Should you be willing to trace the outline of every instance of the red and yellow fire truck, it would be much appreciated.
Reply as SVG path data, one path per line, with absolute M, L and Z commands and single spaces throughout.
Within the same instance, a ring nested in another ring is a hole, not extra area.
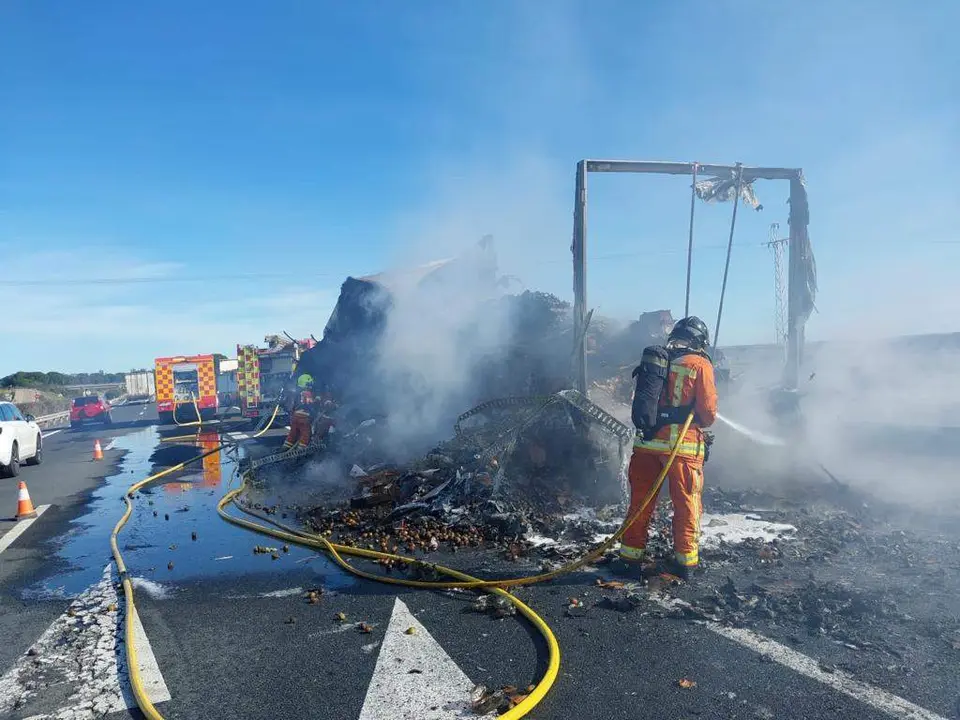
M 217 390 L 217 378 L 220 360 L 225 356 L 217 354 L 200 355 L 157 358 L 155 362 L 155 379 L 157 408 L 161 424 L 194 422 L 198 420 L 197 415 L 198 409 L 201 421 L 215 418 L 219 406 Z
M 237 345 L 237 388 L 241 413 L 245 418 L 260 418 L 263 414 L 272 413 L 282 390 L 293 374 L 302 353 L 314 345 L 315 341 L 311 339 L 285 341 L 277 336 L 268 336 L 265 340 L 270 344 L 264 349 L 253 345 Z

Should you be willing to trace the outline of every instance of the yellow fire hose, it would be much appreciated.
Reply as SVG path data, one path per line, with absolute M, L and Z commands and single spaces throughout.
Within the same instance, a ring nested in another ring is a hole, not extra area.
M 161 438 L 161 442 L 195 441 L 199 439 L 199 428 L 196 434 L 190 434 Z M 277 416 L 280 407 L 278 403 L 274 408 L 273 412 L 266 426 L 261 430 L 252 436 L 251 439 L 258 438 L 269 430 Z M 188 425 L 179 425 L 185 427 Z
M 192 392 L 191 395 L 191 401 L 195 409 L 197 420 L 193 422 L 185 423 L 180 423 L 177 419 L 176 412 L 178 404 L 174 398 L 172 417 L 176 425 L 180 427 L 190 427 L 202 425 L 202 421 L 200 412 L 196 398 Z
M 277 416 L 280 406 L 278 402 L 275 406 L 272 414 L 268 422 L 263 429 L 252 436 L 252 440 L 258 438 L 268 431 L 272 425 L 274 421 Z
M 127 652 L 127 662 L 131 685 L 137 703 L 144 715 L 150 720 L 164 720 L 152 703 L 144 688 L 138 661 L 134 636 L 134 618 L 136 611 L 132 585 L 117 542 L 118 534 L 127 522 L 133 510 L 132 497 L 134 493 L 150 483 L 221 451 L 222 445 L 203 453 L 194 458 L 170 467 L 130 486 L 124 496 L 126 507 L 125 511 L 111 533 L 110 542 L 113 555 L 123 587 L 126 606 L 124 640 Z
M 682 427 L 677 441 L 651 489 L 633 514 L 625 518 L 619 529 L 608 539 L 580 558 L 550 572 L 524 577 L 483 580 L 473 579 L 461 582 L 438 582 L 401 579 L 364 571 L 350 565 L 341 556 L 348 555 L 376 560 L 394 560 L 434 569 L 444 574 L 449 574 L 445 568 L 418 559 L 333 543 L 321 536 L 300 534 L 318 543 L 311 546 L 324 548 L 341 567 L 363 578 L 391 584 L 396 584 L 429 589 L 483 589 L 516 587 L 540 583 L 574 571 L 595 560 L 620 539 L 658 494 L 663 482 L 679 451 L 680 444 L 694 417 L 691 413 Z M 240 487 L 230 491 L 223 497 L 218 505 L 219 514 L 229 522 L 270 534 L 277 531 L 229 516 L 222 508 L 235 499 L 245 488 L 246 478 L 244 474 Z M 291 534 L 289 528 L 285 528 L 287 535 Z
M 692 412 L 683 425 L 676 442 L 653 487 L 635 512 L 627 518 L 613 536 L 578 560 L 551 572 L 529 577 L 492 580 L 481 580 L 450 568 L 402 556 L 332 543 L 325 538 L 287 528 L 275 529 L 227 514 L 224 509 L 244 490 L 248 478 L 245 473 L 240 487 L 227 492 L 218 503 L 217 512 L 226 521 L 243 528 L 303 546 L 326 550 L 343 569 L 363 578 L 390 584 L 421 588 L 440 589 L 464 588 L 489 590 L 509 600 L 535 627 L 547 643 L 549 656 L 547 669 L 533 691 L 523 700 L 500 717 L 506 720 L 518 720 L 528 714 L 543 699 L 554 683 L 559 672 L 560 650 L 555 637 L 546 622 L 528 606 L 503 588 L 542 582 L 577 569 L 597 558 L 618 540 L 656 497 L 668 472 L 678 453 L 680 445 L 693 419 Z M 134 493 L 148 484 L 222 450 L 223 445 L 159 472 L 130 486 L 125 496 L 126 510 L 111 534 L 111 546 L 123 586 L 127 609 L 124 638 L 127 649 L 131 685 L 139 707 L 149 720 L 164 720 L 147 696 L 143 686 L 135 649 L 133 617 L 136 611 L 133 589 L 117 543 L 118 534 L 130 517 L 133 507 L 131 500 Z M 363 571 L 345 562 L 343 554 L 375 560 L 387 559 L 431 568 L 441 574 L 456 578 L 459 582 L 429 582 L 396 578 Z M 255 437 L 267 431 L 269 425 Z

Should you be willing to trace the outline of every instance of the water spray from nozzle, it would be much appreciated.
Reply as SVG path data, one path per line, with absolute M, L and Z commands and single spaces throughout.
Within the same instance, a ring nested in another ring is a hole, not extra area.
M 753 440 L 759 444 L 769 446 L 785 446 L 786 442 L 780 438 L 764 434 L 750 429 L 718 413 L 716 418 L 721 421 L 735 431 Z

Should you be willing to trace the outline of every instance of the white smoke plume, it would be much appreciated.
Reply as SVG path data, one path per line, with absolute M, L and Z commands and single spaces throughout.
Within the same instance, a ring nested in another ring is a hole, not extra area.
M 383 394 L 380 398 L 389 418 L 391 439 L 397 450 L 418 451 L 422 445 L 449 435 L 456 416 L 478 400 L 478 367 L 481 362 L 501 356 L 512 334 L 511 320 L 502 304 L 492 302 L 499 294 L 491 248 L 475 246 L 460 256 L 427 268 L 429 274 L 424 278 L 420 272 L 398 273 L 390 288 L 392 304 L 379 348 L 377 384 Z
M 726 427 L 718 426 L 717 461 L 711 469 L 718 480 L 740 486 L 769 487 L 811 482 L 832 482 L 824 468 L 839 481 L 878 500 L 930 510 L 956 508 L 960 492 L 955 480 L 960 434 L 957 429 L 960 400 L 955 362 L 960 355 L 960 335 L 930 335 L 880 340 L 862 339 L 810 344 L 799 389 L 803 421 L 801 432 L 793 433 L 779 423 L 770 409 L 768 391 L 777 382 L 771 370 L 779 367 L 777 350 L 741 350 L 738 366 L 744 385 L 721 403 L 721 412 L 753 431 L 786 439 L 786 447 L 768 446 Z

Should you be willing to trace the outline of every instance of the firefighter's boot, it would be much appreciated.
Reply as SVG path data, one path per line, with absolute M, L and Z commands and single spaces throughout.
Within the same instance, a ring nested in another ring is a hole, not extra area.
M 682 564 L 672 557 L 664 565 L 663 571 L 669 574 L 673 575 L 686 582 L 689 582 L 697 566 L 690 566 Z
M 642 564 L 638 562 L 629 562 L 619 558 L 615 558 L 608 563 L 607 567 L 613 576 L 635 580 L 639 580 L 642 572 Z

